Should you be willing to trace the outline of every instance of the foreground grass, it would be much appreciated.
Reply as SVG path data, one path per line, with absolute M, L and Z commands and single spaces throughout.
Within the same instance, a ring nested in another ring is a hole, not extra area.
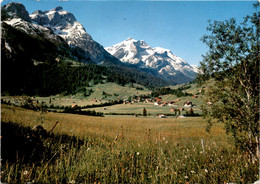
M 48 113 L 43 115 L 36 112 L 8 106 L 2 106 L 2 144 L 11 139 L 7 131 L 11 131 L 13 143 L 15 143 L 14 137 L 21 141 L 19 145 L 25 147 L 15 149 L 18 153 L 9 158 L 3 158 L 2 165 L 1 181 L 11 183 L 31 182 L 42 183 L 153 183 L 213 183 L 236 182 L 245 183 L 257 180 L 258 164 L 249 164 L 247 155 L 235 151 L 220 125 L 214 126 L 210 135 L 205 132 L 205 123 L 199 118 L 177 120 L 173 119 L 140 118 L 126 117 L 92 117 L 76 115 Z M 60 121 L 52 134 L 44 134 L 31 129 L 36 125 L 41 124 L 46 130 L 50 130 L 56 121 Z M 13 147 L 4 143 L 2 149 L 3 153 Z M 33 149 L 37 145 L 38 151 Z

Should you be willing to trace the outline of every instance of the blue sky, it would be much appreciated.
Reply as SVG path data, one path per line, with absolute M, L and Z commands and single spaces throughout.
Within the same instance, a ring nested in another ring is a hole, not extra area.
M 252 4 L 257 1 L 78 1 L 74 0 L 64 1 L 58 1 L 42 0 L 38 1 L 30 0 L 15 0 L 15 2 L 21 2 L 25 5 L 27 10 L 31 13 L 36 10 L 48 10 L 58 6 L 62 6 L 64 10 L 68 11 L 74 14 L 77 20 L 82 23 L 86 30 L 92 37 L 96 41 L 105 47 L 111 46 L 128 38 L 131 37 L 137 40 L 143 40 L 152 47 L 162 47 L 170 50 L 176 55 L 186 60 L 189 64 L 198 65 L 202 58 L 201 55 L 207 51 L 207 47 L 199 39 L 205 34 L 209 19 L 214 20 L 226 20 L 232 17 L 236 18 L 240 23 L 243 17 L 255 11 Z M 3 5 L 11 1 L 4 0 Z

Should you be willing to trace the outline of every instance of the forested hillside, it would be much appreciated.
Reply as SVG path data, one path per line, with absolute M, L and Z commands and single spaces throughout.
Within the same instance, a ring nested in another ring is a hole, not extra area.
M 166 84 L 163 80 L 158 80 L 158 78 L 132 67 L 120 66 L 103 66 L 92 64 L 88 64 L 80 62 L 84 54 L 80 55 L 79 49 L 71 49 L 62 38 L 59 37 L 55 40 L 46 39 L 46 35 L 42 34 L 34 35 L 28 34 L 24 31 L 15 28 L 3 22 L 2 27 L 1 51 L 2 59 L 2 94 L 15 95 L 40 95 L 47 96 L 61 93 L 66 94 L 73 94 L 79 92 L 84 92 L 90 81 L 94 84 L 105 82 L 115 82 L 121 85 L 131 82 L 135 82 L 149 87 L 160 86 Z M 83 58 L 90 63 L 91 63 L 91 59 Z

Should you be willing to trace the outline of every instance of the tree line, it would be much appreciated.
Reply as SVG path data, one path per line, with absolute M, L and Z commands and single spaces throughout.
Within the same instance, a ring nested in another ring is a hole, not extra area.
M 156 88 L 152 91 L 151 96 L 153 97 L 157 97 L 161 95 L 165 95 L 170 94 L 176 95 L 177 97 L 188 96 L 192 96 L 192 94 L 190 93 L 184 92 L 182 91 L 188 89 L 192 86 L 188 85 L 187 86 L 183 86 L 176 89 L 173 89 L 168 87 L 164 88 L 166 87 L 162 88 Z

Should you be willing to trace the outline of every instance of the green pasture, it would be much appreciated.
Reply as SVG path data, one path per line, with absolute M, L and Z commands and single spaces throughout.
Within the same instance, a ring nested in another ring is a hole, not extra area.
M 102 112 L 106 114 L 113 113 L 122 113 L 126 114 L 129 113 L 142 114 L 144 107 L 147 111 L 147 115 L 150 116 L 155 116 L 158 114 L 172 114 L 174 115 L 175 113 L 170 111 L 171 108 L 179 108 L 184 106 L 173 106 L 175 107 L 165 106 L 163 107 L 154 105 L 154 103 L 144 103 L 140 102 L 142 103 L 124 104 L 120 104 L 111 106 L 94 108 L 89 108 L 86 110 L 94 110 L 97 112 Z M 189 107 L 184 107 L 184 111 L 180 111 L 181 115 L 185 115 L 186 111 L 192 109 Z M 200 107 L 193 107 L 194 113 L 199 113 L 202 111 L 198 108 Z

